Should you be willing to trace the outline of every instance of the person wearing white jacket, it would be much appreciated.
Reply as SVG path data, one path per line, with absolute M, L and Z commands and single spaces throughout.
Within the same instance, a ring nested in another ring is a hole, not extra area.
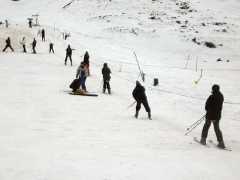
M 26 53 L 27 52 L 26 49 L 26 41 L 25 37 L 23 37 L 21 42 L 19 43 L 21 44 L 23 48 L 23 52 Z

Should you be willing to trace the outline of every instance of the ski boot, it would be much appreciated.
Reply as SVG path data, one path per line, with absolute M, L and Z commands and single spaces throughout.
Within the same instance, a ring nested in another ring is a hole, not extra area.
M 202 137 L 200 141 L 200 142 L 202 145 L 206 145 L 206 138 L 204 138 Z
M 151 120 L 152 120 L 151 115 L 150 111 L 149 113 L 148 111 L 148 119 Z
M 225 145 L 223 141 L 220 141 L 218 145 L 217 146 L 222 149 L 226 148 L 225 147 Z
M 111 89 L 108 89 L 108 93 L 111 94 Z
M 136 111 L 135 116 L 136 120 L 138 117 L 139 111 Z
M 102 91 L 105 95 L 105 90 L 106 90 L 104 87 Z

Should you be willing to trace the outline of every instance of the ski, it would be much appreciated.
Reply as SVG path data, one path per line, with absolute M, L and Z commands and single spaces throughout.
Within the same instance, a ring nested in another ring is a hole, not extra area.
M 70 95 L 74 95 L 85 96 L 90 96 L 97 97 L 98 95 L 98 94 L 86 92 L 69 92 Z
M 199 144 L 205 147 L 210 148 L 210 146 L 208 145 L 203 145 L 197 137 L 194 137 L 193 140 Z
M 218 147 L 218 146 L 213 140 L 209 140 L 208 142 L 213 145 L 217 148 L 221 150 L 232 151 L 232 149 L 228 147 L 222 148 Z

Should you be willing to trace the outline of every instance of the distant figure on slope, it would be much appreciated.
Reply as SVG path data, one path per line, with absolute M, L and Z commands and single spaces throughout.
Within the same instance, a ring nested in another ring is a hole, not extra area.
M 36 54 L 36 46 L 37 42 L 35 38 L 34 37 L 32 44 L 32 50 L 33 52 L 31 53 Z
M 67 60 L 69 57 L 71 64 L 72 67 L 72 50 L 73 50 L 70 46 L 69 44 L 66 50 L 65 64 L 66 66 L 67 64 Z
M 29 28 L 32 28 L 32 18 L 28 18 L 28 22 Z
M 9 24 L 8 20 L 6 18 L 5 23 L 5 27 L 8 28 Z
M 19 43 L 21 44 L 23 48 L 23 52 L 26 53 L 27 52 L 26 49 L 26 39 L 27 38 L 23 37 L 21 42 Z
M 49 45 L 49 53 L 52 53 L 50 52 L 55 53 L 53 47 L 54 44 L 51 42 Z
M 213 123 L 215 132 L 217 137 L 218 143 L 218 147 L 223 148 L 225 148 L 225 145 L 223 139 L 222 133 L 219 127 L 219 123 L 221 118 L 222 107 L 224 99 L 224 98 L 221 92 L 220 93 L 220 89 L 219 85 L 216 85 L 216 84 L 212 86 L 212 95 L 209 96 L 207 100 L 205 105 L 206 115 L 206 120 L 204 126 L 202 130 L 201 140 L 201 144 L 206 145 L 206 140 L 208 133 L 208 131 L 211 125 L 211 123 Z
M 43 29 L 42 28 L 41 33 L 42 41 L 45 41 L 45 30 Z
M 77 78 L 79 79 L 79 88 L 81 88 L 81 90 L 85 92 L 87 91 L 86 88 L 86 84 L 85 86 L 86 79 L 88 75 L 87 73 L 87 69 L 86 64 L 83 63 L 85 62 L 81 62 L 81 63 L 77 70 L 76 77 Z
M 103 66 L 102 70 L 103 80 L 103 93 L 105 93 L 106 88 L 108 89 L 108 93 L 111 94 L 110 82 L 109 84 L 111 77 L 110 75 L 111 71 L 110 69 L 107 64 L 108 63 L 104 63 Z
M 90 75 L 89 64 L 89 54 L 87 50 L 84 55 L 84 60 L 83 61 L 87 68 L 88 74 L 89 75 Z
M 148 117 L 151 121 L 151 112 L 148 102 L 147 97 L 145 93 L 145 88 L 141 85 L 139 81 L 136 81 L 136 86 L 133 91 L 132 94 L 137 103 L 136 108 L 135 118 L 138 118 L 139 111 L 141 107 L 141 105 L 142 103 L 145 109 L 147 113 L 148 111 Z
M 14 52 L 14 50 L 11 45 L 11 42 L 10 37 L 8 37 L 5 42 L 6 42 L 5 48 L 1 51 L 5 52 L 6 49 L 9 48 L 13 51 L 11 52 Z

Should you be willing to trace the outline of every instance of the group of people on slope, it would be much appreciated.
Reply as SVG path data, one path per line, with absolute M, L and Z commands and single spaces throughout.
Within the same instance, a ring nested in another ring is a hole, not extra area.
M 86 80 L 89 75 L 90 75 L 90 71 L 89 54 L 87 50 L 84 55 L 84 59 L 83 60 L 80 64 L 77 69 L 76 78 L 70 86 L 73 90 L 73 92 L 76 92 L 78 90 L 85 92 L 87 91 L 86 86 Z M 109 94 L 111 94 L 111 90 L 110 83 L 111 75 L 110 77 L 111 72 L 110 68 L 109 68 L 107 63 L 104 63 L 103 66 L 102 70 L 103 82 L 103 92 L 104 94 L 107 88 Z M 66 60 L 69 55 L 66 55 L 65 64 L 66 66 Z M 72 65 L 71 57 L 70 60 L 70 61 Z M 70 45 L 69 46 L 70 48 Z
M 212 124 L 213 124 L 215 133 L 217 138 L 219 148 L 225 148 L 225 144 L 224 142 L 222 133 L 219 126 L 220 121 L 221 117 L 223 104 L 224 100 L 224 97 L 220 91 L 220 86 L 216 84 L 215 83 L 212 87 L 212 93 L 208 98 L 205 104 L 206 115 L 205 116 L 205 123 L 202 130 L 201 138 L 200 143 L 204 145 L 206 145 L 206 141 L 208 134 L 209 129 L 211 125 Z M 139 111 L 141 107 L 141 103 L 143 105 L 145 109 L 148 114 L 148 118 L 151 119 L 151 112 L 145 92 L 145 88 L 141 85 L 139 81 L 136 81 L 136 86 L 133 91 L 132 94 L 137 103 L 135 117 L 138 118 Z
M 5 41 L 6 43 L 6 44 L 3 50 L 1 51 L 5 52 L 7 48 L 9 48 L 13 51 L 11 52 L 14 52 L 14 50 L 11 44 L 11 40 L 9 36 Z M 27 53 L 26 42 L 26 37 L 23 37 L 21 41 L 20 40 L 20 45 L 21 45 L 23 49 L 23 53 Z M 33 38 L 33 40 L 31 44 L 30 44 L 32 48 L 32 53 L 35 54 L 37 53 L 36 50 L 37 43 L 36 38 Z M 41 30 L 40 31 L 42 41 L 45 41 L 45 30 L 43 29 Z M 51 42 L 50 41 L 49 48 L 49 53 L 52 53 L 50 52 L 54 53 L 54 50 L 53 45 L 55 45 Z

